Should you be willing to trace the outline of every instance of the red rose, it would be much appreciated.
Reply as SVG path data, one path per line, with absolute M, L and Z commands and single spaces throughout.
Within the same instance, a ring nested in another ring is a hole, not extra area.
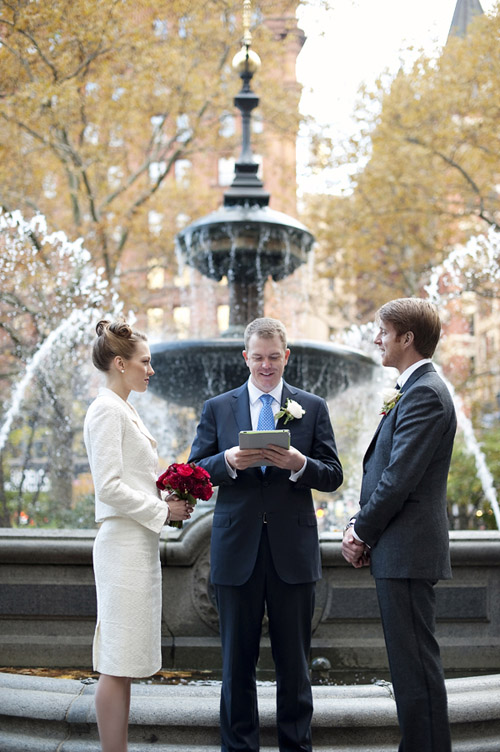
M 204 469 L 192 463 L 187 464 L 181 463 L 174 463 L 169 466 L 165 472 L 160 475 L 156 482 L 158 489 L 173 491 L 182 499 L 189 500 L 192 505 L 196 504 L 196 499 L 209 500 L 213 493 L 213 489 L 210 479 L 209 473 Z M 174 521 L 168 524 L 171 526 L 182 528 L 182 521 Z
M 176 468 L 176 469 L 180 476 L 187 477 L 193 475 L 193 468 L 188 464 L 179 464 Z
M 193 475 L 198 479 L 209 479 L 210 477 L 209 473 L 203 468 L 199 466 L 195 466 L 193 469 Z

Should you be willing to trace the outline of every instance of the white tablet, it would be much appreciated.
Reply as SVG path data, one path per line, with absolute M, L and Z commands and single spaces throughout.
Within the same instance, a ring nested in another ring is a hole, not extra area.
M 287 429 L 279 429 L 281 430 L 251 431 L 239 431 L 239 445 L 240 449 L 257 449 L 272 445 L 276 445 L 288 449 L 290 448 L 290 431 Z M 260 459 L 250 466 L 254 467 L 272 464 L 264 459 Z

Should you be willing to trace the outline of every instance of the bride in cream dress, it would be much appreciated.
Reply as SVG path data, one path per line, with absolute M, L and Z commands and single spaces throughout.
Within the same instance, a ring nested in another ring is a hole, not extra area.
M 103 752 L 126 752 L 131 679 L 151 676 L 161 668 L 161 568 L 159 556 L 159 537 L 162 527 L 170 520 L 184 520 L 190 517 L 192 507 L 173 493 L 162 499 L 156 485 L 158 456 L 156 442 L 127 398 L 131 391 L 145 392 L 154 373 L 146 337 L 122 321 L 115 322 L 101 321 L 96 326 L 97 338 L 93 346 L 92 359 L 96 368 L 105 373 L 106 383 L 88 409 L 84 424 L 84 438 L 95 488 L 96 523 L 100 523 L 94 546 L 93 558 L 97 597 L 97 621 L 93 646 L 93 666 L 100 674 L 95 697 L 97 722 Z

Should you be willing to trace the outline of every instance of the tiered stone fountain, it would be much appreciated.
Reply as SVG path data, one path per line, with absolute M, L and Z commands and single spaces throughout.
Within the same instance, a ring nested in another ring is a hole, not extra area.
M 93 700 L 95 685 L 88 675 L 95 618 L 92 554 L 94 531 L 0 530 L 0 666 L 81 667 L 82 680 L 50 679 L 0 671 L 0 749 L 4 752 L 93 752 L 99 751 Z M 212 341 L 167 343 L 153 347 L 156 390 L 167 399 L 198 408 L 203 399 L 243 382 L 248 374 L 241 355 L 243 326 L 263 311 L 263 285 L 269 275 L 279 280 L 303 262 L 314 241 L 310 232 L 292 218 L 271 210 L 249 149 L 250 113 L 258 101 L 249 86 L 257 62 L 247 43 L 236 63 L 244 86 L 235 101 L 243 115 L 243 148 L 233 183 L 220 210 L 190 225 L 178 238 L 185 260 L 215 280 L 226 274 L 230 288 L 230 336 Z M 359 571 L 347 566 L 340 553 L 340 532 L 321 536 L 323 578 L 318 584 L 313 626 L 312 669 L 320 683 L 314 686 L 313 736 L 315 749 L 330 752 L 385 752 L 396 749 L 399 735 L 391 684 L 381 679 L 388 671 L 373 582 L 367 570 Z M 447 679 L 454 752 L 497 752 L 500 748 L 500 533 L 452 533 L 451 548 L 455 579 L 437 586 L 438 631 L 447 676 L 494 672 L 489 675 Z M 211 512 L 205 513 L 181 530 L 166 529 L 160 541 L 163 570 L 163 664 L 165 669 L 219 669 L 220 657 L 217 616 L 208 579 Z M 133 684 L 129 752 L 142 752 L 153 744 L 158 752 L 212 752 L 218 750 L 219 687 L 199 684 L 174 686 Z M 326 344 L 296 342 L 286 375 L 289 380 L 327 397 L 371 375 L 374 364 L 364 355 Z M 274 687 L 261 685 L 259 692 L 263 752 L 277 750 L 274 716 Z M 329 665 L 333 674 L 356 673 L 360 685 L 321 686 Z M 269 640 L 263 636 L 259 669 L 264 673 L 272 668 Z M 182 375 L 181 384 L 168 378 L 178 370 Z
M 229 328 L 222 338 L 211 340 L 172 341 L 153 345 L 151 349 L 156 375 L 151 387 L 153 391 L 178 404 L 198 407 L 209 397 L 240 385 L 249 375 L 241 354 L 243 329 L 250 320 L 264 315 L 264 287 L 269 277 L 278 282 L 292 273 L 305 262 L 314 242 L 314 236 L 295 218 L 269 208 L 270 196 L 257 176 L 258 166 L 253 157 L 250 142 L 252 110 L 258 106 L 259 99 L 250 88 L 250 82 L 261 62 L 247 43 L 235 57 L 232 64 L 244 83 L 234 101 L 242 116 L 242 150 L 235 167 L 234 181 L 224 195 L 223 207 L 192 223 L 177 236 L 178 246 L 185 261 L 207 277 L 216 280 L 227 277 L 229 290 Z M 291 343 L 291 355 L 285 374 L 287 381 L 328 398 L 355 383 L 369 379 L 375 364 L 362 353 L 328 343 L 297 341 Z

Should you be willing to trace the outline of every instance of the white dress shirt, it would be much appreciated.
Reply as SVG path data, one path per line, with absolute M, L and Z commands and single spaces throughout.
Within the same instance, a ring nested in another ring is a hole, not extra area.
M 432 362 L 431 358 L 426 358 L 418 361 L 410 366 L 402 373 L 399 376 L 396 383 L 400 386 L 401 390 L 403 390 L 404 385 L 412 374 L 415 371 L 423 365 Z
M 252 383 L 250 376 L 247 383 L 249 395 L 249 401 L 252 430 L 257 430 L 259 416 L 262 408 L 263 404 L 260 398 L 265 393 Z M 282 378 L 274 389 L 267 393 L 274 398 L 271 405 L 274 416 L 278 413 L 281 407 L 281 399 L 283 387 L 283 381 Z M 307 457 L 302 467 L 298 471 L 290 473 L 290 480 L 295 482 L 300 478 L 304 471 L 307 463 Z M 225 455 L 226 468 L 229 474 L 233 479 L 237 477 L 237 471 L 228 463 L 226 453 Z

